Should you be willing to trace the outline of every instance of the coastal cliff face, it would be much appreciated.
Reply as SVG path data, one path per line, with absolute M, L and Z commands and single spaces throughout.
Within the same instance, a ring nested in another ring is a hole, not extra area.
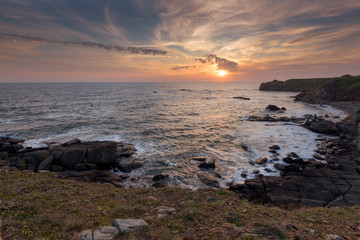
M 306 79 L 306 81 L 303 80 L 305 79 L 291 79 L 284 81 L 274 80 L 270 82 L 261 83 L 260 88 L 258 88 L 262 91 L 289 91 L 300 92 L 304 92 L 311 89 L 319 83 L 322 79 Z

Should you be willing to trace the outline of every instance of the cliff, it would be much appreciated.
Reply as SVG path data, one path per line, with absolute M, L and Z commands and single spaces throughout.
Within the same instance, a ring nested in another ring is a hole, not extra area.
M 291 79 L 284 81 L 274 80 L 270 82 L 261 83 L 260 87 L 259 89 L 263 91 L 286 91 L 303 92 L 309 90 L 323 80 L 324 79 L 313 78 L 315 79 Z

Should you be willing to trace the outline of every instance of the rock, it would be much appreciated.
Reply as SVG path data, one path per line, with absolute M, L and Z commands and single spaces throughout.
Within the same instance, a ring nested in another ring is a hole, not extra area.
M 359 165 L 356 169 L 356 170 L 360 175 L 360 167 Z
M 242 237 L 242 233 L 246 232 L 246 230 L 247 229 L 238 227 L 234 224 L 230 223 L 225 223 L 220 226 L 221 227 L 216 227 L 212 229 L 211 230 L 211 236 L 215 239 L 243 239 Z M 254 239 L 252 238 L 243 238 L 246 239 Z
M 255 164 L 262 165 L 266 163 L 267 163 L 268 159 L 267 157 L 260 157 L 262 158 L 258 158 L 255 162 L 257 163 Z
M 121 171 L 126 172 L 131 172 L 133 168 L 133 160 L 130 158 L 125 157 L 121 157 L 119 162 L 118 163 L 118 167 Z
M 246 178 L 247 176 L 247 172 L 246 171 L 242 171 L 241 176 L 241 177 Z
M 8 158 L 8 153 L 6 152 L 0 152 L 0 159 L 4 160 L 4 159 Z
M 38 161 L 39 162 L 36 158 L 32 157 L 24 157 L 23 159 L 25 160 L 27 164 L 38 165 Z
M 119 231 L 117 227 L 109 226 L 104 226 L 95 230 L 93 234 L 93 240 L 115 240 L 115 238 L 119 235 Z
M 51 167 L 53 163 L 54 159 L 53 155 L 49 155 L 46 159 L 41 162 L 37 168 L 38 172 L 40 170 L 49 170 Z
M 62 151 L 52 151 L 51 154 L 52 154 L 54 158 L 54 162 L 55 161 L 59 162 L 61 159 L 62 155 Z
M 5 166 L 9 166 L 10 165 L 10 161 L 8 160 L 0 160 L 0 167 Z
M 268 152 L 273 153 L 277 153 L 277 151 L 273 149 L 269 149 Z
M 336 125 L 337 129 L 339 129 L 339 131 L 345 134 L 350 134 L 348 135 L 356 136 L 357 134 L 357 129 L 356 125 L 350 122 L 340 121 L 341 122 L 337 122 Z
M 64 169 L 63 166 L 58 165 L 54 165 L 51 167 L 51 171 L 58 172 L 63 170 Z
M 339 132 L 338 127 L 337 129 L 336 124 L 330 121 L 326 120 L 321 120 L 319 121 L 314 121 L 310 124 L 309 129 L 314 132 L 325 134 L 335 134 Z
M 31 164 L 26 164 L 26 169 L 34 171 L 37 170 L 37 165 Z
M 282 109 L 275 105 L 268 105 L 266 108 L 267 110 L 272 111 L 277 111 Z
M 301 164 L 305 161 L 301 158 L 295 158 L 294 160 L 293 158 L 293 163 L 297 163 Z
M 146 229 L 148 228 L 148 224 L 142 219 L 115 219 L 113 223 L 115 227 L 116 227 L 122 232 L 127 233 L 137 229 Z
M 211 161 L 213 162 L 203 162 L 199 165 L 197 166 L 200 168 L 215 168 L 215 161 Z
M 95 142 L 90 142 L 84 143 L 87 147 L 86 157 L 87 161 L 87 162 L 97 164 L 115 164 L 116 162 L 117 148 L 117 143 L 112 141 L 97 141 Z
M 62 155 L 61 161 L 61 165 L 68 167 L 71 166 L 75 165 L 77 163 L 84 163 L 85 154 L 86 152 L 86 148 L 80 147 L 78 148 L 69 148 L 65 150 L 64 151 Z
M 281 107 L 281 110 L 286 111 L 287 109 L 285 107 Z
M 267 168 L 264 169 L 265 171 L 271 173 L 269 172 L 273 172 L 271 169 Z
M 235 99 L 250 100 L 251 99 L 246 97 L 236 96 L 238 97 L 232 97 Z
M 269 147 L 269 149 L 280 150 L 281 149 L 279 145 L 273 145 Z
M 275 163 L 274 166 L 274 168 L 280 170 L 280 171 L 284 170 L 285 166 L 281 164 L 277 163 Z
M 152 184 L 152 187 L 158 188 L 162 188 L 167 186 L 167 183 L 164 181 L 157 181 L 159 182 L 154 182 L 156 183 Z
M 202 173 L 197 173 L 197 176 L 202 183 L 210 187 L 219 188 L 220 188 L 220 186 L 215 177 L 212 176 L 208 174 Z
M 299 229 L 295 226 L 291 224 L 288 224 L 284 227 L 288 230 L 297 230 Z
M 7 152 L 9 154 L 17 154 L 18 151 L 17 150 L 15 146 L 13 145 L 4 145 L 4 146 L 0 148 L 0 152 Z
M 324 158 L 317 154 L 313 154 L 314 159 L 320 160 L 324 160 Z
M 84 163 L 76 163 L 72 168 L 76 171 L 84 171 L 88 170 L 87 165 Z
M 72 145 L 81 143 L 81 140 L 77 138 L 73 139 L 69 141 L 62 144 L 62 146 L 71 146 Z
M 257 169 L 255 169 L 251 172 L 254 174 L 257 174 L 261 172 Z
M 192 157 L 192 160 L 199 161 L 203 161 L 201 162 L 206 161 L 206 157 Z
M 227 221 L 230 223 L 239 223 L 241 219 L 241 216 L 238 214 L 231 211 L 230 210 L 228 214 Z
M 48 151 L 44 150 L 39 150 L 37 151 L 29 152 L 24 155 L 26 157 L 31 157 L 36 159 L 37 161 L 36 165 L 37 164 L 38 164 L 42 162 L 44 160 L 50 155 Z M 33 162 L 30 163 L 34 164 Z
M 124 143 L 118 143 L 117 146 L 117 155 L 121 157 L 129 157 L 135 153 L 136 151 L 135 147 L 133 145 Z
M 295 158 L 299 158 L 298 154 L 295 153 L 295 152 L 291 152 L 287 154 L 288 157 Z
M 144 165 L 144 161 L 140 159 L 134 159 L 132 165 L 132 166 L 134 169 L 139 168 L 140 168 Z
M 81 240 L 93 240 L 93 234 L 91 230 L 86 230 L 82 231 L 82 232 L 78 234 L 78 238 Z
M 95 164 L 89 163 L 85 163 L 86 167 L 91 170 L 96 169 L 98 169 L 98 166 Z
M 155 209 L 156 213 L 157 211 L 157 216 L 161 218 L 162 217 L 175 214 L 176 213 L 176 209 L 174 208 L 164 206 L 160 206 Z
M 169 177 L 169 175 L 165 174 L 157 174 L 153 176 L 152 180 L 155 181 L 159 181 Z
M 251 165 L 255 165 L 255 162 L 253 160 L 249 160 L 249 162 Z
M 26 168 L 26 164 L 25 160 L 21 159 L 10 163 L 10 166 L 13 166 L 22 170 Z
M 284 157 L 282 160 L 286 163 L 293 163 L 293 159 L 290 157 Z
M 325 238 L 325 240 L 344 240 L 344 239 L 337 235 L 327 235 Z

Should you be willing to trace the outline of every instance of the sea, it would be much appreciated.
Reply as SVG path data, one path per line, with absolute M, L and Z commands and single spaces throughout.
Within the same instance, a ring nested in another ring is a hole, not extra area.
M 266 92 L 258 90 L 260 82 L 219 83 L 4 83 L 0 84 L 0 136 L 20 138 L 26 139 L 24 146 L 38 147 L 45 146 L 45 142 L 63 142 L 76 138 L 86 141 L 99 140 L 119 141 L 134 144 L 137 150 L 135 157 L 145 160 L 144 167 L 128 173 L 129 177 L 126 186 L 131 187 L 140 186 L 145 187 L 150 185 L 152 176 L 160 173 L 169 175 L 168 181 L 170 185 L 194 189 L 205 187 L 197 177 L 197 173 L 205 171 L 215 175 L 221 186 L 245 182 L 241 175 L 242 171 L 247 171 L 248 179 L 256 176 L 251 172 L 256 168 L 264 175 L 280 175 L 271 163 L 266 166 L 272 172 L 267 172 L 264 167 L 250 165 L 249 161 L 265 156 L 270 157 L 269 146 L 276 144 L 280 146 L 280 158 L 290 152 L 295 152 L 303 159 L 311 158 L 321 136 L 291 122 L 259 122 L 247 121 L 249 116 L 253 116 L 302 117 L 306 114 L 328 115 L 328 119 L 336 121 L 347 116 L 343 111 L 324 105 L 313 105 L 293 101 L 294 92 Z M 194 156 L 203 156 L 216 162 L 215 170 L 199 169 L 199 162 L 190 159 Z M 269 103 L 288 109 L 279 113 L 270 112 L 265 108 Z M 234 99 L 239 96 L 250 98 L 250 100 Z

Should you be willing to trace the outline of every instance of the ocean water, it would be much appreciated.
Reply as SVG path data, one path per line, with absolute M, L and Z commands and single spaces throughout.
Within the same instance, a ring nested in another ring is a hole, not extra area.
M 195 189 L 203 186 L 197 178 L 195 173 L 203 171 L 197 167 L 198 162 L 190 160 L 192 156 L 205 156 L 209 159 L 216 159 L 216 172 L 223 177 L 217 179 L 222 186 L 231 181 L 238 183 L 245 181 L 240 175 L 242 171 L 249 171 L 249 177 L 253 177 L 252 170 L 256 168 L 265 175 L 278 175 L 278 171 L 266 172 L 263 167 L 254 167 L 247 162 L 271 154 L 267 152 L 270 145 L 277 144 L 281 147 L 280 154 L 285 155 L 289 152 L 295 152 L 304 159 L 309 158 L 313 155 L 318 135 L 295 124 L 281 122 L 275 123 L 246 121 L 247 117 L 254 115 L 259 116 L 269 115 L 301 117 L 305 114 L 329 115 L 331 120 L 345 117 L 345 113 L 328 106 L 311 105 L 293 101 L 292 97 L 297 93 L 285 92 L 258 92 L 259 83 L 251 83 L 56 83 L 0 84 L 0 136 L 18 137 L 26 139 L 25 146 L 42 147 L 46 141 L 57 141 L 61 142 L 77 138 L 84 140 L 115 140 L 134 144 L 137 149 L 137 157 L 145 159 L 145 166 L 132 172 L 127 186 L 148 186 L 154 174 L 161 173 L 168 174 L 170 184 Z M 265 108 L 269 103 L 288 108 L 284 113 L 270 113 Z M 251 100 L 234 99 L 235 96 L 249 97 Z M 243 145 L 248 146 L 248 152 L 243 149 Z M 272 164 L 268 164 L 267 168 L 272 168 Z

